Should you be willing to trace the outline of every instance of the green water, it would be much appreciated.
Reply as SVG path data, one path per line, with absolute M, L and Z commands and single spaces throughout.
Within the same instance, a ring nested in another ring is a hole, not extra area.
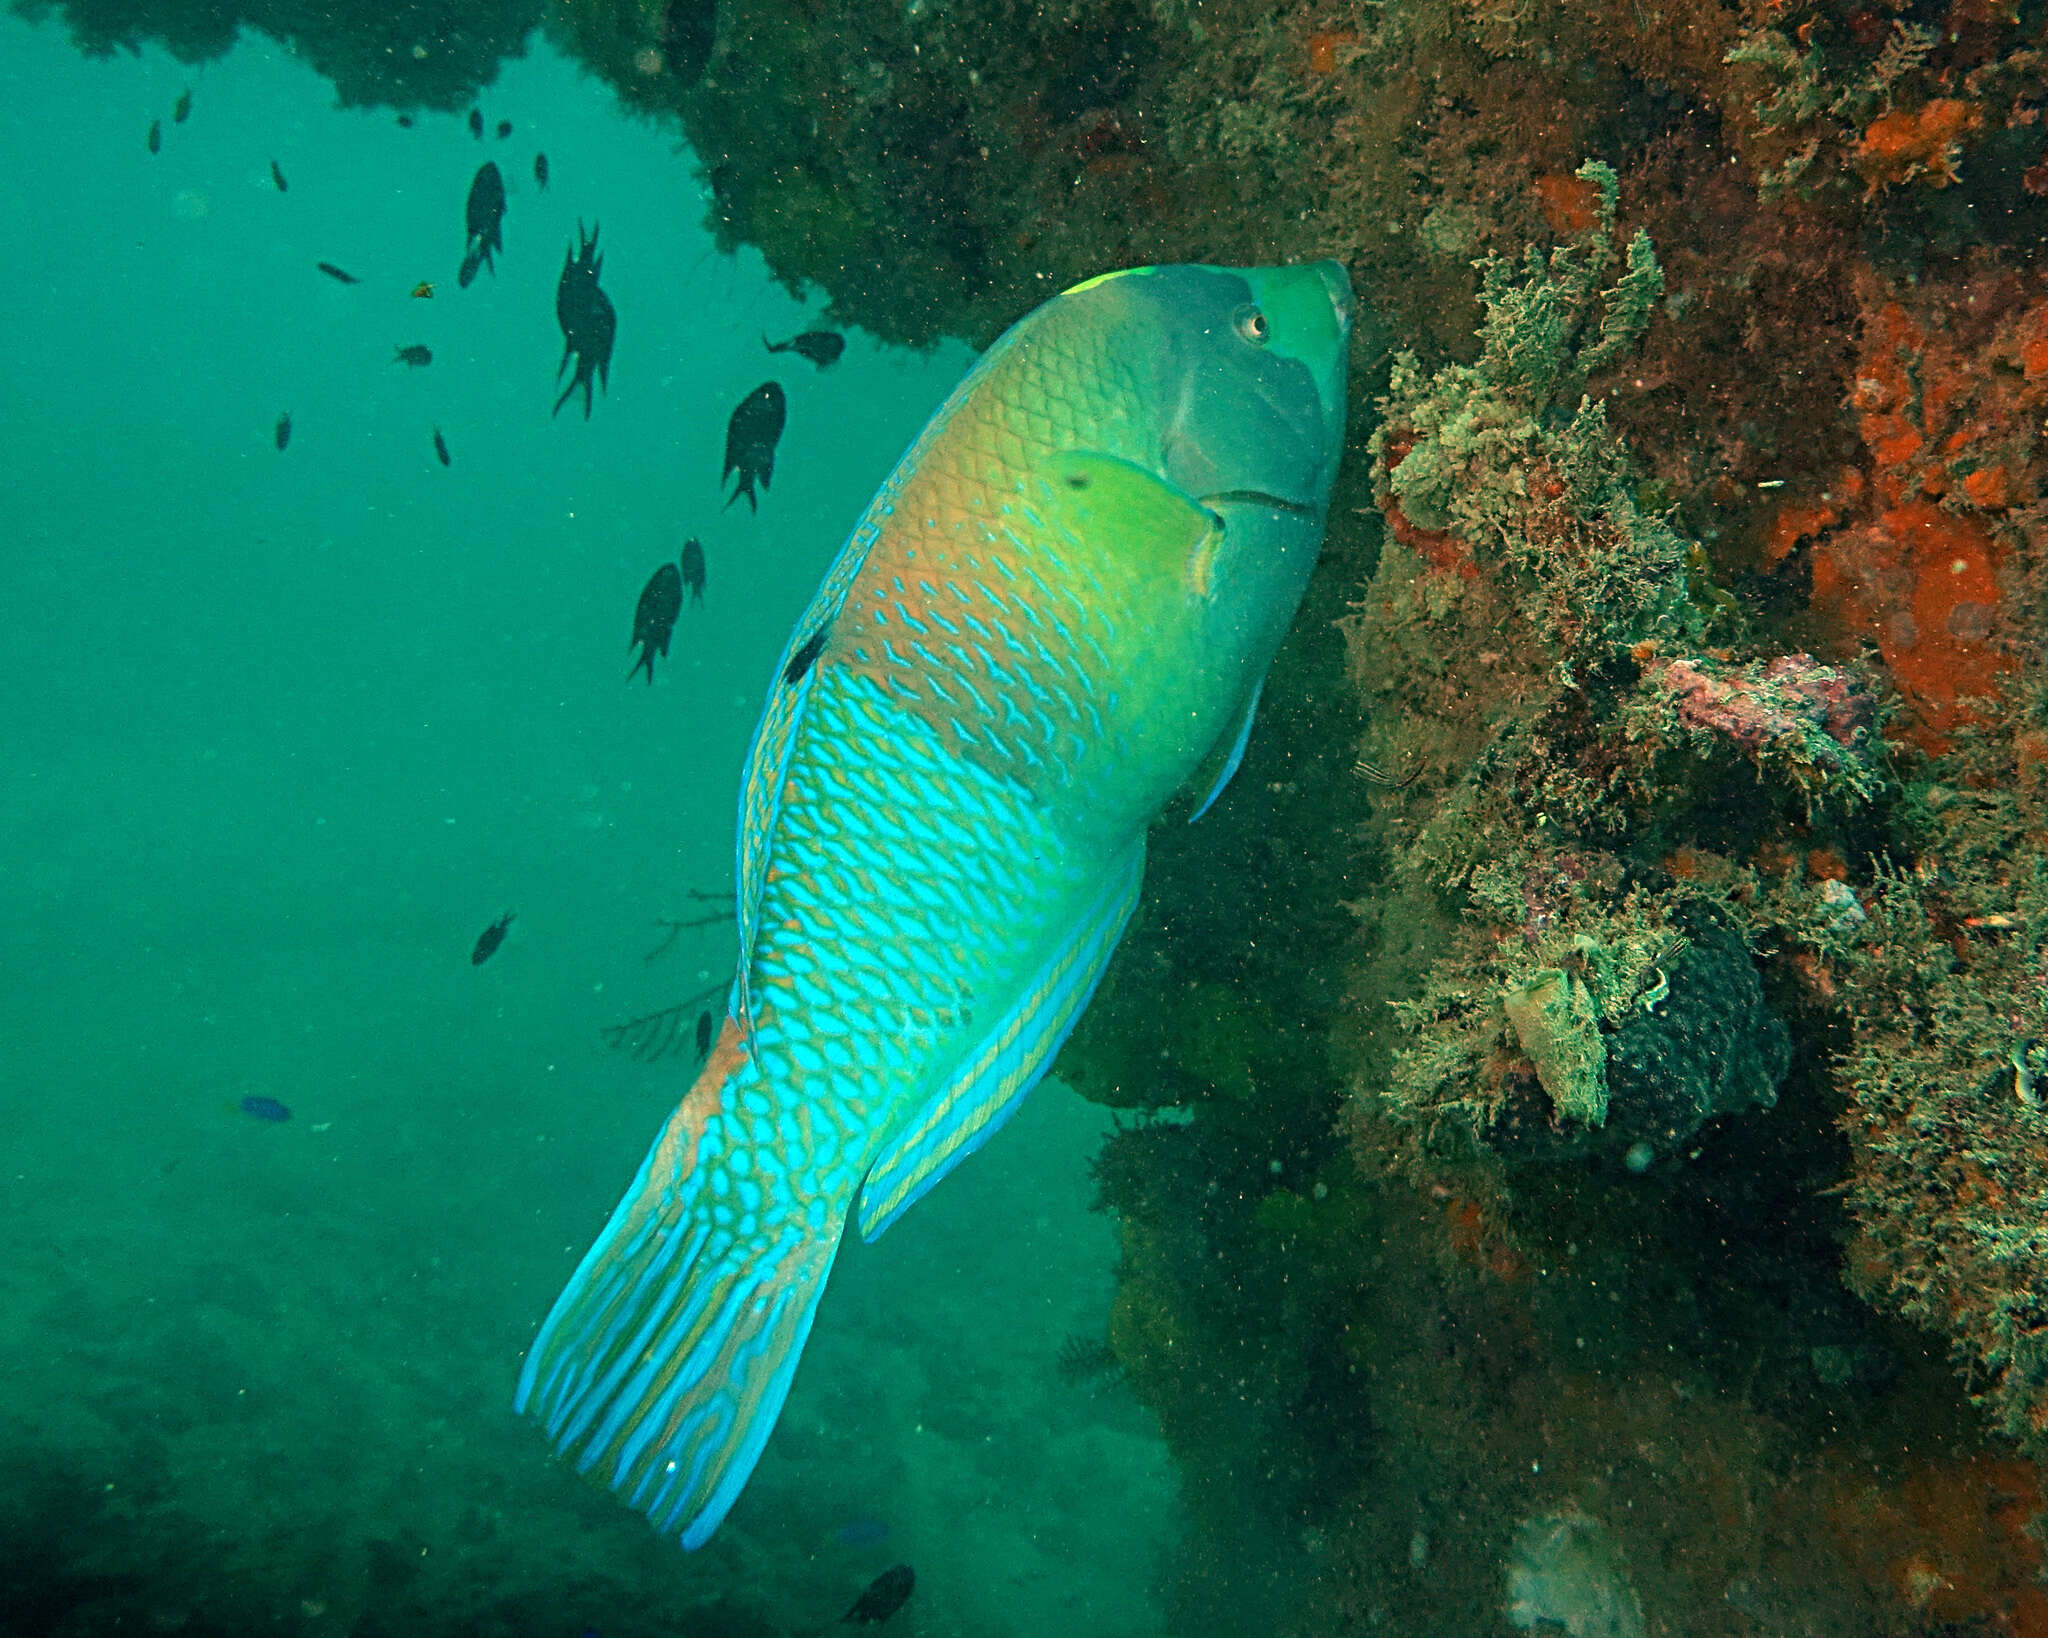
M 737 772 L 779 644 L 852 518 L 969 357 L 888 353 L 856 335 L 832 372 L 760 348 L 815 321 L 749 258 L 712 252 L 689 157 L 544 48 L 511 65 L 481 107 L 515 134 L 476 142 L 458 117 L 334 110 L 331 87 L 268 40 L 194 71 L 158 55 L 82 60 L 57 30 L 0 18 L 0 284 L 8 305 L 0 653 L 0 1634 L 122 1632 L 788 1634 L 832 1623 L 882 1567 L 913 1563 L 918 1592 L 888 1630 L 923 1635 L 1152 1634 L 1176 1518 L 1165 1451 L 1128 1397 L 1061 1382 L 1054 1358 L 1069 1334 L 1101 1335 L 1116 1250 L 1110 1222 L 1085 1210 L 1100 1115 L 1055 1085 L 880 1243 L 843 1252 L 784 1416 L 742 1501 L 711 1547 L 689 1556 L 558 1462 L 508 1405 L 522 1350 L 687 1079 L 681 1060 L 642 1066 L 606 1049 L 601 1029 L 723 977 L 731 935 L 715 928 L 644 960 L 690 891 L 728 885 Z M 578 220 L 599 222 L 619 331 L 609 394 L 554 418 L 555 281 Z M 704 538 L 711 582 L 652 687 L 625 681 L 634 598 L 690 533 Z M 721 511 L 718 475 L 729 408 L 770 376 L 789 389 L 790 423 L 761 515 Z M 483 157 L 499 162 L 511 193 L 497 271 L 458 291 L 465 191 Z M 519 915 L 498 957 L 472 968 L 471 941 L 505 909 Z M 290 1106 L 281 1125 L 239 1111 L 249 1095 Z M 392 362 L 411 343 L 434 351 L 424 371 Z

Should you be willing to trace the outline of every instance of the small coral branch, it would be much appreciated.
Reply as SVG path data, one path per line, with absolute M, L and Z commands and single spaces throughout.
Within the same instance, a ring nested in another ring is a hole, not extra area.
M 708 927 L 731 925 L 733 917 L 729 910 L 704 916 L 680 919 L 672 918 L 655 918 L 653 926 L 665 930 L 665 937 L 642 957 L 644 961 L 651 963 L 669 952 L 675 945 L 683 932 Z
M 651 1063 L 679 1054 L 691 1047 L 697 1060 L 704 1058 L 715 1030 L 715 1017 L 709 1004 L 728 987 L 723 980 L 669 1006 L 605 1028 L 602 1032 L 609 1048 L 624 1052 L 636 1062 Z

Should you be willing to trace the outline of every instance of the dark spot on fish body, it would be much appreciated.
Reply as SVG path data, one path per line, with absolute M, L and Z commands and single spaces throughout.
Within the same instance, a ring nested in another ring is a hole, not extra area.
M 441 465 L 449 468 L 452 464 L 451 454 L 441 431 L 437 426 L 433 431 L 433 443 L 436 454 Z
M 146 139 L 148 150 L 152 155 L 160 153 L 162 144 L 161 120 L 152 120 Z
M 273 159 L 270 163 L 270 173 L 276 189 L 281 193 L 288 192 L 288 183 L 277 162 Z
M 899 1564 L 884 1571 L 871 1582 L 842 1619 L 842 1624 L 877 1624 L 886 1621 L 899 1611 L 913 1593 L 915 1586 L 915 1573 L 910 1565 Z
M 290 1108 L 276 1098 L 263 1095 L 251 1095 L 240 1098 L 238 1106 L 241 1112 L 257 1120 L 269 1123 L 281 1123 L 289 1121 L 292 1117 Z
M 414 127 L 415 121 L 413 114 L 402 112 L 397 115 L 396 123 L 402 128 L 409 129 Z
M 280 415 L 275 425 L 274 440 L 276 449 L 281 452 L 287 449 L 291 441 L 293 430 L 293 420 L 289 411 Z
M 473 966 L 480 966 L 490 959 L 504 942 L 516 913 L 507 912 L 483 931 L 476 940 L 472 953 L 471 960 Z
M 174 124 L 184 124 L 189 117 L 191 111 L 193 98 L 191 89 L 188 87 L 183 90 L 175 103 L 172 116 Z
M 498 140 L 507 140 L 513 133 L 513 123 L 508 120 L 502 120 L 497 124 L 495 133 Z
M 816 661 L 826 643 L 828 628 L 820 628 L 809 637 L 792 656 L 783 673 L 784 684 L 793 686 L 799 682 Z
M 433 357 L 431 350 L 421 343 L 397 347 L 394 362 L 404 364 L 411 368 L 420 368 L 431 364 Z
M 470 132 L 474 138 L 481 140 L 484 133 L 484 122 L 480 110 L 473 107 L 469 112 L 467 121 Z
M 546 152 L 538 152 L 535 157 L 533 168 L 534 178 L 539 191 L 547 191 L 550 179 L 550 167 Z

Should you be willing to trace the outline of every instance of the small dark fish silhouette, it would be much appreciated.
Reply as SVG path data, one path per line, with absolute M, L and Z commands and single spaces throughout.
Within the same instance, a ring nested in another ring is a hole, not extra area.
M 430 281 L 420 281 L 411 289 L 410 296 L 414 299 L 432 299 L 435 294 L 435 285 Z
M 506 207 L 506 194 L 502 174 L 494 162 L 486 161 L 475 174 L 466 203 L 466 249 L 459 275 L 460 286 L 468 288 L 480 266 L 488 266 L 495 276 L 494 253 L 502 248 L 502 221 Z
M 433 444 L 440 463 L 445 467 L 452 467 L 452 459 L 446 442 L 439 428 L 435 427 L 433 431 Z
M 759 511 L 755 485 L 765 492 L 772 482 L 775 450 L 786 421 L 786 398 L 780 385 L 772 380 L 755 389 L 734 411 L 729 422 L 721 486 L 726 478 L 738 474 L 737 485 L 726 503 L 728 508 L 744 494 L 752 510 Z
M 292 416 L 288 411 L 280 415 L 276 423 L 274 437 L 277 450 L 282 452 L 287 449 L 292 436 L 293 426 Z
M 472 965 L 479 966 L 490 959 L 504 942 L 516 913 L 507 912 L 485 929 L 479 936 L 473 948 L 471 959 Z
M 684 544 L 681 555 L 680 566 L 682 579 L 691 592 L 693 603 L 701 604 L 706 581 L 706 560 L 701 542 L 692 536 Z
M 402 112 L 397 115 L 397 123 L 401 128 L 412 129 L 415 123 L 414 116 L 409 113 Z
M 538 152 L 534 159 L 533 172 L 537 188 L 541 191 L 546 191 L 549 185 L 550 175 L 549 163 L 545 152 Z
M 270 172 L 277 191 L 281 193 L 288 191 L 288 183 L 277 162 L 273 159 L 270 163 Z
M 889 1620 L 907 1601 L 915 1588 L 915 1573 L 910 1565 L 899 1564 L 884 1571 L 871 1582 L 842 1619 L 842 1623 L 861 1624 L 876 1624 Z
M 510 120 L 500 120 L 497 125 L 495 134 L 498 140 L 508 139 L 513 132 L 514 127 Z
M 835 332 L 819 330 L 804 332 L 783 343 L 777 344 L 768 343 L 764 334 L 762 339 L 768 351 L 774 353 L 794 351 L 822 370 L 837 362 L 845 348 L 845 336 Z
M 316 264 L 319 271 L 338 282 L 347 285 L 360 284 L 360 279 L 332 263 L 321 261 Z
M 557 377 L 575 356 L 576 370 L 553 409 L 556 414 L 580 384 L 584 390 L 586 420 L 592 409 L 593 377 L 608 393 L 608 372 L 616 331 L 616 314 L 611 302 L 599 285 L 603 256 L 596 250 L 601 224 L 594 223 L 586 239 L 579 219 L 577 245 L 568 252 L 558 285 L 556 303 L 558 322 L 566 341 Z
M 783 673 L 783 683 L 792 686 L 801 681 L 821 653 L 827 639 L 827 628 L 821 628 L 810 636 L 792 656 Z
M 422 344 L 413 344 L 396 348 L 394 361 L 415 368 L 423 367 L 431 364 L 433 355 L 430 349 Z
M 474 138 L 481 140 L 484 132 L 484 121 L 479 108 L 472 107 L 468 116 L 468 126 Z
M 184 124 L 189 117 L 192 106 L 192 92 L 188 86 L 181 93 L 174 105 L 172 118 L 174 124 Z
M 162 144 L 161 119 L 152 121 L 146 138 L 148 150 L 152 155 L 160 153 Z
M 240 1098 L 238 1106 L 241 1112 L 261 1121 L 276 1123 L 288 1122 L 293 1116 L 288 1106 L 276 1098 L 264 1095 L 250 1095 Z
M 696 1055 L 700 1061 L 707 1056 L 712 1042 L 713 1026 L 712 1012 L 706 1010 L 700 1014 L 696 1024 L 695 1035 Z
M 682 579 L 676 565 L 664 562 L 651 576 L 639 597 L 629 647 L 640 645 L 641 653 L 628 674 L 628 681 L 644 667 L 650 687 L 654 679 L 654 659 L 657 652 L 667 659 L 674 625 L 681 607 Z

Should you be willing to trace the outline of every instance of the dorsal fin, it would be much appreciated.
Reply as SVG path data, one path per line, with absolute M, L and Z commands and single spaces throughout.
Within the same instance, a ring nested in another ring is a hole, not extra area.
M 802 650 L 836 621 L 922 454 L 940 437 L 959 406 L 999 357 L 1015 342 L 1010 334 L 989 349 L 955 389 L 903 456 L 872 501 L 791 632 L 778 658 L 742 779 L 735 863 L 739 948 L 732 1011 L 751 1043 L 753 1029 L 749 973 L 762 893 L 768 873 L 772 837 L 789 766 L 801 732 L 807 702 L 818 680 L 823 643 L 802 667 L 795 664 Z

